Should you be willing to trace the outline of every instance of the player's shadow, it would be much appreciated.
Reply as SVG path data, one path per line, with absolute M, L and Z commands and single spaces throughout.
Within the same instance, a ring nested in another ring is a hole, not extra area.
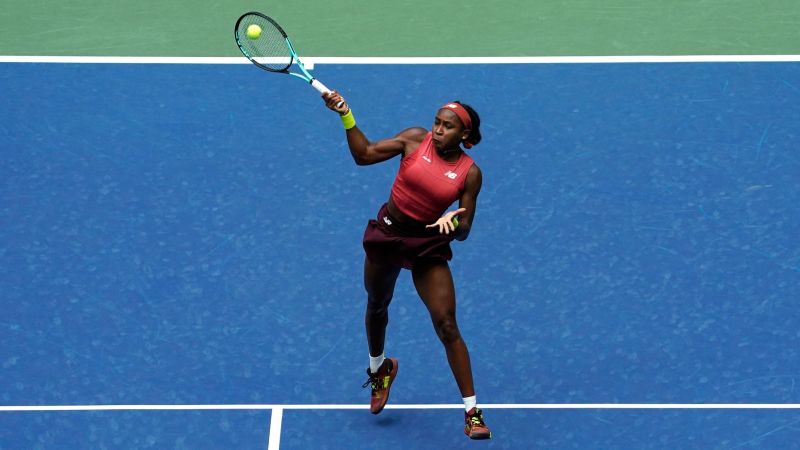
M 378 416 L 375 421 L 375 425 L 382 427 L 392 427 L 396 426 L 402 422 L 402 414 L 398 414 L 390 414 L 382 415 L 384 414 Z

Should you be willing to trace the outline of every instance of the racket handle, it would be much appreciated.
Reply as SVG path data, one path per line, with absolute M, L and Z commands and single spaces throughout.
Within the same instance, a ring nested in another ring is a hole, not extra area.
M 331 92 L 331 90 L 329 89 L 322 83 L 316 79 L 311 80 L 311 85 L 321 93 L 326 94 Z M 341 107 L 344 103 L 345 102 L 341 101 L 337 103 L 336 107 Z
M 329 89 L 322 83 L 316 79 L 314 79 L 310 82 L 312 86 L 313 87 L 318 90 L 321 94 L 326 94 L 332 91 Z

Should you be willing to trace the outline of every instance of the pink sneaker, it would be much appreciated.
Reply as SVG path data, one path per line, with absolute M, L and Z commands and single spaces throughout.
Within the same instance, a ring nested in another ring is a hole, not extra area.
M 478 440 L 483 439 L 491 439 L 491 432 L 484 422 L 481 409 L 474 407 L 469 412 L 465 412 L 465 423 L 464 432 L 469 438 Z
M 368 380 L 361 386 L 364 388 L 371 385 L 371 391 L 370 412 L 373 414 L 379 414 L 384 408 L 388 400 L 391 386 L 398 372 L 398 361 L 394 358 L 386 358 L 376 374 L 372 374 L 367 367 Z

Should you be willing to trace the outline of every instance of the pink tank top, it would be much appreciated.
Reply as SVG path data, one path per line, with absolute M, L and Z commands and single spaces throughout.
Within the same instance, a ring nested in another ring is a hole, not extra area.
M 440 217 L 453 202 L 459 198 L 463 192 L 467 174 L 474 162 L 471 157 L 463 153 L 456 162 L 448 162 L 441 158 L 436 151 L 432 141 L 432 133 L 429 132 L 415 151 L 410 155 L 402 159 L 399 170 L 391 190 L 391 197 L 394 203 L 402 212 L 418 221 L 426 223 L 433 223 Z

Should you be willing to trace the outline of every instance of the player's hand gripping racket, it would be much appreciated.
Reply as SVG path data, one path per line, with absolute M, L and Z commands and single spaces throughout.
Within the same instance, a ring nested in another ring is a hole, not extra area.
M 289 38 L 286 33 L 275 20 L 263 14 L 256 12 L 248 12 L 238 19 L 235 26 L 235 40 L 242 54 L 258 67 L 268 71 L 288 74 L 299 78 L 309 83 L 323 95 L 332 91 L 309 73 L 295 51 Z M 300 70 L 300 73 L 288 71 L 294 62 Z

